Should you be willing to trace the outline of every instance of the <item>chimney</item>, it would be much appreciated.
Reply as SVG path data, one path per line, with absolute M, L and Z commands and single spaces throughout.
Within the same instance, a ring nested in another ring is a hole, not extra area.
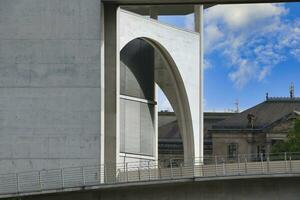
M 255 115 L 250 112 L 247 116 L 248 123 L 248 127 L 251 127 L 253 130 L 254 126 Z
M 294 84 L 295 83 L 291 82 L 290 89 L 290 98 L 293 99 L 294 97 Z

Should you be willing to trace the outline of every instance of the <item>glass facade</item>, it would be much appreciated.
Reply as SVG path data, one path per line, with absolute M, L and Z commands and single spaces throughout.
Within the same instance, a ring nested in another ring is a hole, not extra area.
M 120 108 L 121 112 L 120 126 L 121 144 L 121 152 L 128 153 L 146 155 L 152 156 L 154 152 L 153 146 L 154 142 L 154 132 L 155 134 L 154 125 L 154 119 L 155 113 L 154 115 L 155 110 L 154 105 L 132 101 L 124 99 L 121 99 L 121 104 Z
M 132 41 L 122 49 L 120 57 L 121 61 L 120 66 L 120 92 L 121 96 L 120 103 L 120 151 L 123 153 L 152 156 L 154 155 L 155 129 L 155 104 L 154 102 L 155 98 L 154 91 L 155 93 L 154 84 L 154 48 L 142 39 L 137 39 Z
M 154 48 L 150 45 L 141 39 L 137 39 L 132 41 L 124 47 L 122 51 L 120 56 L 121 60 L 120 67 L 120 94 L 139 98 L 149 100 L 154 100 Z

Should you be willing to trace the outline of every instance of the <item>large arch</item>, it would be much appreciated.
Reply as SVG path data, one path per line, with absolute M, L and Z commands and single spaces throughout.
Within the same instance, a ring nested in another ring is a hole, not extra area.
M 138 40 L 142 40 L 147 43 L 151 45 L 154 50 L 152 59 L 154 60 L 153 64 L 154 70 L 154 80 L 157 85 L 161 88 L 166 95 L 174 110 L 177 118 L 178 124 L 183 141 L 184 153 L 185 160 L 190 160 L 194 158 L 194 150 L 193 127 L 191 118 L 191 113 L 187 94 L 184 85 L 182 78 L 174 61 L 167 50 L 158 42 L 149 38 L 143 37 L 141 38 L 136 38 L 130 41 L 121 49 L 120 53 L 124 54 L 123 50 L 128 50 L 128 48 L 132 48 L 133 52 L 137 51 L 133 45 Z M 132 56 L 137 56 L 134 52 Z M 128 59 L 134 60 L 134 58 L 130 58 Z M 137 67 L 143 67 L 141 66 L 134 66 Z
M 194 146 L 193 129 L 191 112 L 187 94 L 184 85 L 182 78 L 178 69 L 178 67 L 169 53 L 160 43 L 149 38 L 141 38 L 143 39 L 151 44 L 157 51 L 161 55 L 155 57 L 155 81 L 165 94 L 171 105 L 174 110 L 177 120 L 183 142 L 184 152 L 184 157 L 186 161 L 191 161 L 194 157 Z
M 199 46 L 199 35 L 192 32 L 185 31 L 161 24 L 156 21 L 139 16 L 124 10 L 120 9 L 119 16 L 119 36 L 118 47 L 119 51 L 123 49 L 130 42 L 138 38 L 144 40 L 156 49 L 159 56 L 156 56 L 155 63 L 155 81 L 166 95 L 174 110 L 179 123 L 179 127 L 182 134 L 184 149 L 184 156 L 186 161 L 202 156 L 202 133 L 200 132 L 201 122 L 200 90 L 200 62 L 199 57 L 200 51 Z M 176 38 L 170 38 L 169 35 L 174 35 Z M 188 55 L 186 52 L 190 52 Z

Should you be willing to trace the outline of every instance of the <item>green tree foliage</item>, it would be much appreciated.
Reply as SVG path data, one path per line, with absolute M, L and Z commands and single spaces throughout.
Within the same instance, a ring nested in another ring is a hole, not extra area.
M 272 148 L 272 153 L 292 152 L 300 152 L 300 118 L 297 118 L 294 123 L 294 126 L 290 131 L 287 137 L 287 140 L 285 141 L 279 142 L 275 144 Z

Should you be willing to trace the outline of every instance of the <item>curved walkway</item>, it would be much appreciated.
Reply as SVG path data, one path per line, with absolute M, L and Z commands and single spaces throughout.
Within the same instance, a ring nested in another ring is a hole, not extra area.
M 117 164 L 118 170 L 116 174 L 108 174 L 104 172 L 108 171 L 105 166 L 89 166 L 27 172 L 23 172 L 15 174 L 10 174 L 0 175 L 0 198 L 20 196 L 26 196 L 35 194 L 54 193 L 70 191 L 89 190 L 93 189 L 110 188 L 138 185 L 143 185 L 190 181 L 201 181 L 225 179 L 231 179 L 271 177 L 281 177 L 300 176 L 300 154 L 276 154 L 278 155 L 264 156 L 259 157 L 250 155 L 237 156 L 234 160 L 221 157 L 212 157 L 203 159 L 209 164 L 203 165 L 199 162 L 181 163 L 170 160 L 164 163 L 170 163 L 163 167 L 162 163 L 150 161 L 146 161 Z

